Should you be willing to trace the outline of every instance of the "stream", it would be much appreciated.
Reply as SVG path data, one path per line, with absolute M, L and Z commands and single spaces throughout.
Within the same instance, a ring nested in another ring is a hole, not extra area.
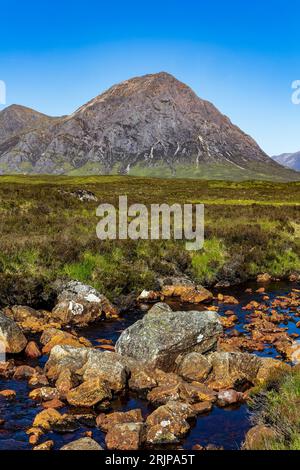
M 229 450 L 238 450 L 243 442 L 246 433 L 251 426 L 249 410 L 246 404 L 230 408 L 218 408 L 216 405 L 210 413 L 199 416 L 192 425 L 189 433 L 179 446 L 190 450 L 194 445 L 199 444 L 203 446 L 212 445 Z M 33 447 L 28 443 L 28 436 L 25 431 L 32 426 L 33 419 L 37 413 L 43 410 L 42 406 L 27 397 L 31 389 L 25 381 L 8 380 L 0 378 L 0 390 L 11 389 L 16 391 L 17 397 L 15 401 L 0 400 L 0 418 L 5 420 L 4 424 L 0 426 L 0 450 L 29 450 Z M 80 329 L 80 334 L 90 340 L 94 346 L 99 345 L 99 338 L 112 340 L 114 344 L 122 331 L 144 315 L 145 311 L 129 311 L 120 319 L 112 321 L 102 321 L 88 327 Z M 254 291 L 259 287 L 256 283 L 248 283 L 234 288 L 214 290 L 214 294 L 220 293 L 235 296 L 240 302 L 236 305 L 224 305 L 213 302 L 220 307 L 218 314 L 222 315 L 227 310 L 233 310 L 238 317 L 238 321 L 233 328 L 245 333 L 244 325 L 247 321 L 246 311 L 241 308 L 254 300 L 261 300 L 261 295 Z M 54 440 L 54 449 L 58 449 L 67 443 L 83 436 L 86 431 L 92 431 L 93 438 L 103 446 L 105 446 L 104 433 L 95 427 L 89 427 L 89 423 L 83 423 L 80 427 L 72 432 L 50 432 L 44 435 L 41 443 L 49 439 Z M 140 408 L 145 418 L 153 409 L 149 403 L 130 393 L 129 395 L 115 399 L 112 404 L 112 411 L 125 411 L 136 408 Z M 271 300 L 278 296 L 283 296 L 289 294 L 293 288 L 299 288 L 299 285 L 291 283 L 277 282 L 268 285 L 266 291 Z M 38 365 L 43 366 L 47 360 L 47 356 L 43 356 L 38 360 L 29 360 L 20 354 L 15 360 L 16 364 Z M 203 306 L 187 305 L 173 301 L 169 303 L 173 310 L 203 310 Z M 287 328 L 289 333 L 300 333 L 296 325 L 297 320 L 292 311 L 288 323 L 278 325 Z M 270 344 L 262 351 L 253 353 L 261 356 L 278 357 L 278 353 Z M 67 406 L 58 411 L 73 413 Z M 253 288 L 253 293 L 245 292 L 249 288 Z M 231 333 L 229 328 L 225 333 Z

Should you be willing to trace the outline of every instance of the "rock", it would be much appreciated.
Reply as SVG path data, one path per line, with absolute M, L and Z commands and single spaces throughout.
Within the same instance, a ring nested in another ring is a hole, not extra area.
M 66 370 L 61 371 L 59 375 L 55 384 L 56 389 L 59 391 L 61 398 L 65 398 L 67 393 L 73 388 L 74 388 L 74 383 L 73 383 L 71 371 L 68 369 L 64 369 Z
M 187 381 L 195 381 L 200 382 L 205 380 L 208 376 L 212 369 L 212 367 L 210 363 L 205 356 L 201 354 L 196 352 L 192 352 L 182 357 L 178 365 L 178 369 L 177 370 L 178 374 L 182 377 Z
M 196 382 L 189 383 L 183 382 L 180 387 L 180 396 L 182 400 L 192 404 L 203 401 L 215 402 L 217 397 L 216 392 L 210 388 L 203 384 Z
M 13 374 L 15 370 L 14 360 L 10 360 L 5 362 L 2 362 L 0 359 L 0 377 L 8 379 L 8 378 L 12 377 Z
M 160 293 L 155 291 L 151 291 L 143 290 L 137 299 L 140 302 L 152 302 L 160 299 L 161 295 Z
M 148 444 L 161 444 L 176 443 L 180 438 L 184 437 L 190 428 L 187 419 L 195 416 L 197 414 L 190 405 L 184 403 L 174 402 L 170 402 L 158 408 L 148 416 L 146 422 L 147 430 L 146 439 Z
M 26 306 L 16 305 L 5 309 L 4 313 L 15 321 L 16 321 L 23 331 L 33 332 L 33 333 L 42 331 L 46 328 L 56 325 L 51 321 L 51 316 L 50 312 L 44 310 L 38 311 Z M 57 327 L 61 326 L 58 323 Z
M 59 421 L 60 420 L 62 416 L 57 410 L 50 408 L 44 410 L 37 414 L 33 422 L 33 427 L 36 428 L 40 428 L 44 430 L 44 431 L 48 431 L 51 430 L 52 425 Z
M 84 438 L 79 439 L 72 442 L 63 446 L 60 450 L 67 451 L 99 451 L 104 449 L 95 441 L 95 440 L 88 437 L 84 437 Z
M 25 351 L 26 356 L 31 359 L 35 359 L 40 357 L 42 355 L 35 341 L 30 341 L 27 345 Z
M 70 333 L 53 328 L 50 328 L 44 332 L 41 338 L 42 344 L 45 344 L 42 350 L 44 354 L 49 354 L 54 346 L 61 345 L 66 345 L 74 347 L 92 347 L 91 343 L 85 338 L 79 338 L 75 335 Z
M 48 401 L 43 402 L 42 404 L 43 408 L 47 409 L 50 408 L 58 409 L 64 407 L 65 405 L 62 401 L 57 398 L 55 398 Z
M 83 380 L 87 381 L 91 378 L 97 377 L 108 384 L 109 388 L 117 392 L 123 390 L 126 385 L 129 374 L 129 370 L 126 364 L 126 360 L 116 353 L 104 351 L 104 352 L 94 349 L 80 348 L 76 348 L 68 346 L 55 346 L 51 351 L 49 359 L 45 367 L 46 372 L 48 377 L 56 380 L 59 376 L 59 374 L 67 369 L 72 373 L 76 373 L 81 376 Z
M 36 451 L 47 451 L 51 450 L 54 446 L 54 442 L 51 440 L 49 440 L 45 442 L 34 447 L 33 450 Z
M 37 371 L 32 367 L 26 365 L 22 365 L 15 368 L 15 370 L 13 378 L 16 380 L 20 380 L 29 379 L 36 375 L 37 373 Z
M 143 422 L 142 414 L 140 409 L 136 409 L 125 412 L 116 412 L 108 414 L 102 413 L 96 417 L 96 424 L 102 431 L 107 432 L 116 425 L 127 423 L 139 423 Z
M 216 345 L 218 339 L 223 330 L 218 315 L 213 312 L 200 312 L 196 311 L 180 312 L 173 312 L 166 309 L 159 313 L 150 309 L 150 311 L 140 320 L 133 324 L 122 333 L 116 344 L 116 352 L 122 355 L 131 357 L 150 366 L 170 370 L 174 369 L 176 358 L 181 354 L 194 351 L 204 353 L 213 349 Z
M 84 365 L 81 370 L 84 380 L 89 380 L 90 378 L 97 377 L 106 383 L 110 389 L 116 392 L 122 391 L 126 386 L 129 375 L 129 370 L 121 356 L 113 352 L 102 352 L 95 350 L 90 350 L 87 357 L 87 361 Z
M 270 450 L 268 447 L 268 441 L 276 439 L 277 434 L 275 430 L 267 426 L 263 425 L 256 425 L 247 432 L 243 448 L 247 450 Z
M 257 282 L 260 283 L 268 283 L 270 282 L 272 278 L 271 277 L 268 273 L 263 273 L 265 274 L 259 274 L 257 277 Z
M 300 343 L 295 343 L 290 347 L 288 356 L 294 364 L 299 364 L 300 362 Z
M 4 347 L 6 353 L 19 353 L 24 350 L 27 344 L 27 340 L 18 325 L 11 319 L 6 316 L 0 311 L 0 341 Z
M 44 374 L 35 374 L 29 379 L 28 384 L 29 385 L 33 387 L 40 387 L 49 385 L 49 382 L 47 378 Z
M 198 415 L 208 413 L 212 410 L 213 406 L 211 401 L 202 401 L 204 402 L 199 402 L 192 405 L 194 412 Z
M 52 319 L 56 320 L 64 324 L 71 324 L 83 326 L 102 318 L 114 318 L 118 316 L 118 311 L 109 301 L 106 297 L 101 294 L 95 289 L 90 286 L 81 283 L 77 281 L 70 281 L 59 293 L 57 298 L 58 302 L 51 314 Z
M 257 384 L 263 384 L 274 378 L 278 377 L 278 375 L 291 371 L 291 366 L 279 360 L 271 358 L 261 358 L 261 364 L 258 371 L 255 382 Z
M 154 406 L 157 406 L 165 404 L 170 401 L 175 401 L 180 400 L 181 395 L 180 394 L 180 383 L 175 383 L 173 384 L 161 385 L 152 389 L 148 394 L 147 396 L 147 400 L 151 402 Z
M 94 193 L 88 190 L 82 189 L 78 189 L 69 193 L 70 194 L 78 199 L 82 202 L 87 201 L 92 201 L 97 202 L 98 200 L 98 199 Z
M 52 425 L 51 429 L 53 432 L 62 433 L 71 433 L 77 431 L 80 427 L 80 423 L 76 416 L 77 415 L 71 415 L 65 414 L 61 416 L 61 418 Z
M 174 285 L 167 285 L 163 287 L 161 293 L 163 297 L 180 297 L 181 302 L 192 303 L 196 304 L 212 300 L 213 296 L 211 292 L 201 286 L 185 285 L 180 284 Z
M 89 349 L 87 348 L 76 348 L 69 346 L 59 346 L 59 345 L 52 348 L 49 358 L 45 366 L 45 372 L 47 376 L 51 379 L 56 380 L 59 376 L 61 372 L 67 369 L 72 373 L 76 372 L 76 371 L 81 369 L 87 361 L 88 357 Z
M 61 396 L 56 388 L 48 387 L 42 387 L 32 390 L 29 394 L 29 398 L 33 400 L 43 401 L 47 401 L 55 399 L 57 399 Z
M 230 406 L 241 402 L 244 401 L 244 395 L 241 393 L 231 389 L 227 390 L 223 390 L 218 393 L 218 401 L 217 399 L 218 406 L 223 407 Z
M 71 390 L 66 394 L 66 398 L 69 404 L 74 406 L 91 407 L 107 399 L 111 399 L 112 397 L 111 393 L 107 386 L 98 378 L 94 378 L 84 382 L 76 388 Z
M 125 450 L 127 451 L 138 450 L 144 440 L 144 424 L 133 422 L 129 423 L 115 424 L 108 432 L 105 439 L 106 445 L 108 450 Z
M 134 368 L 135 369 L 131 369 L 131 373 L 130 378 L 128 384 L 130 390 L 143 394 L 147 393 L 150 389 L 151 390 L 157 386 L 157 382 L 154 377 L 152 372 L 146 369 Z
M 2 397 L 8 400 L 14 400 L 16 397 L 16 392 L 13 390 L 6 389 L 8 390 L 4 390 L 0 391 L 0 397 Z
M 208 379 L 207 384 L 216 390 L 219 390 L 227 388 L 241 388 L 253 385 L 257 376 L 259 368 L 261 364 L 260 359 L 256 356 L 248 353 L 234 352 L 214 352 L 207 357 L 213 368 L 213 370 Z

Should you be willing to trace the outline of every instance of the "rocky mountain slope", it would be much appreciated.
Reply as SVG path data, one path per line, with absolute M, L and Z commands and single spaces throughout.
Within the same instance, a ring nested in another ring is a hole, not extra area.
M 292 169 L 298 171 L 300 171 L 300 150 L 299 152 L 293 153 L 287 153 L 272 157 L 275 161 L 284 166 Z
M 279 175 L 280 178 L 295 179 L 294 173 L 285 170 L 266 155 L 251 137 L 247 135 L 234 125 L 210 103 L 201 99 L 188 87 L 169 74 L 164 72 L 135 78 L 116 85 L 80 108 L 69 116 L 58 118 L 51 118 L 26 108 L 13 105 L 0 113 L 0 174 L 11 173 L 86 174 L 108 174 L 115 173 L 139 175 L 200 177 L 206 175 L 208 169 L 212 169 L 214 175 L 233 177 L 238 174 L 242 178 Z

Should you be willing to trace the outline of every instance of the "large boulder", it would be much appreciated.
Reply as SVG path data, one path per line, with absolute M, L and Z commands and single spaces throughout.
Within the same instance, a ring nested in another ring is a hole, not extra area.
M 3 352 L 10 353 L 20 353 L 25 348 L 27 344 L 27 340 L 22 331 L 16 323 L 1 312 L 0 313 L 0 352 L 5 353 Z
M 51 313 L 51 318 L 63 324 L 85 325 L 101 318 L 111 318 L 119 316 L 117 310 L 104 295 L 100 294 L 97 290 L 88 285 L 83 284 L 77 281 L 71 281 L 63 287 L 59 293 L 57 299 L 57 303 Z
M 145 364 L 165 370 L 172 370 L 175 366 L 175 361 L 178 355 L 194 351 L 205 353 L 215 348 L 217 341 L 223 330 L 219 317 L 216 313 L 207 311 L 202 312 L 196 311 L 180 311 L 174 312 L 166 305 L 159 304 L 153 307 L 143 318 L 132 325 L 123 332 L 116 344 L 116 352 L 122 355 L 131 357 Z
M 232 389 L 242 389 L 255 383 L 258 372 L 261 365 L 261 359 L 255 355 L 247 353 L 237 352 L 214 352 L 208 356 L 208 359 L 211 364 L 213 369 L 207 380 L 209 386 L 217 390 L 234 388 Z

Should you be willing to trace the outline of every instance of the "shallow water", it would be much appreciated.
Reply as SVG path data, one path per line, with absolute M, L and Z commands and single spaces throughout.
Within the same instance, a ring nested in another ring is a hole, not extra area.
M 239 449 L 247 431 L 251 426 L 247 404 L 235 408 L 225 409 L 214 407 L 210 414 L 199 416 L 194 422 L 188 435 L 180 444 L 186 449 L 191 449 L 196 443 L 204 446 L 211 444 L 228 449 Z M 0 379 L 0 389 L 14 389 L 17 393 L 17 400 L 11 402 L 0 399 L 0 418 L 5 419 L 5 424 L 0 427 L 0 450 L 27 450 L 31 449 L 25 430 L 31 427 L 34 416 L 44 408 L 28 398 L 29 388 L 26 381 L 20 381 Z M 95 345 L 99 345 L 98 339 L 110 339 L 115 343 L 122 331 L 145 314 L 141 311 L 132 311 L 125 314 L 123 318 L 115 321 L 102 321 L 89 327 L 80 330 L 80 334 L 86 337 Z M 255 293 L 258 284 L 246 284 L 237 288 L 219 289 L 221 293 L 236 296 L 240 302 L 238 305 L 224 305 L 216 303 L 220 308 L 219 312 L 221 316 L 226 310 L 233 310 L 240 320 L 234 328 L 244 332 L 244 325 L 247 320 L 245 311 L 241 308 L 252 300 L 261 300 L 261 295 Z M 52 439 L 55 444 L 55 449 L 59 449 L 63 445 L 77 438 L 82 437 L 85 431 L 92 430 L 93 436 L 99 443 L 104 445 L 104 434 L 95 427 L 90 428 L 82 424 L 76 431 L 65 433 L 52 432 L 45 435 L 43 440 Z M 125 411 L 140 407 L 145 418 L 153 410 L 147 401 L 138 398 L 133 394 L 129 395 L 114 401 L 112 405 L 113 410 Z M 270 284 L 267 289 L 267 293 L 270 297 L 270 301 L 278 296 L 288 294 L 292 288 L 300 287 L 294 284 L 281 282 Z M 169 303 L 174 310 L 203 310 L 206 306 L 199 306 L 183 305 L 173 301 Z M 289 333 L 300 333 L 295 324 L 299 319 L 291 314 L 291 319 L 287 324 L 279 325 L 288 328 Z M 256 353 L 262 356 L 278 357 L 278 352 L 270 346 L 262 352 Z M 44 365 L 48 356 L 44 356 L 38 361 L 31 361 L 32 365 Z M 254 294 L 245 293 L 245 288 L 253 288 Z M 25 360 L 21 355 L 17 360 L 23 364 Z M 60 410 L 60 412 L 68 411 L 67 407 Z

